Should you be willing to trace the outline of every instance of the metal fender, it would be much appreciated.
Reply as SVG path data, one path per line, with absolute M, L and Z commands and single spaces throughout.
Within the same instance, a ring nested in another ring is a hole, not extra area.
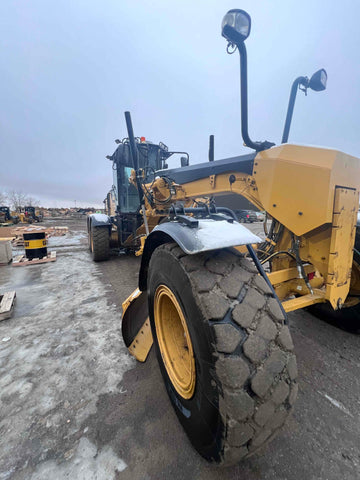
M 111 228 L 112 224 L 111 219 L 108 215 L 102 214 L 91 214 L 88 216 L 87 223 L 88 230 L 89 232 L 90 228 L 97 227 L 102 227 L 102 226 L 106 227 Z
M 175 221 L 160 224 L 154 228 L 146 240 L 142 257 L 139 279 L 139 287 L 140 291 L 146 290 L 147 286 L 147 275 L 148 267 L 152 253 L 160 244 L 171 242 L 176 242 L 185 253 L 191 255 L 207 251 L 251 244 L 261 243 L 261 239 L 244 226 L 236 222 L 231 223 L 225 220 L 199 219 L 196 224 L 191 226 Z

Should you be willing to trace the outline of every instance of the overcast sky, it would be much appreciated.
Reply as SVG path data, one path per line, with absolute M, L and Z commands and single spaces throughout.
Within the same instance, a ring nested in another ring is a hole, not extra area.
M 252 139 L 280 142 L 291 84 L 298 75 L 310 75 L 322 66 L 328 71 L 328 88 L 324 93 L 309 92 L 307 98 L 299 91 L 289 142 L 330 146 L 360 157 L 360 56 L 359 1 L 299 0 L 188 1 L 146 0 L 0 0 L 1 47 L 0 52 L 1 105 L 0 112 L 0 191 L 16 189 L 39 199 L 43 206 L 54 206 L 95 205 L 100 206 L 112 183 L 111 163 L 104 158 L 115 150 L 114 139 L 126 137 L 124 110 L 131 110 L 135 134 L 157 143 L 162 140 L 172 150 L 189 151 L 191 163 L 207 161 L 208 135 L 215 134 L 215 159 L 247 153 L 240 134 L 239 79 L 239 60 L 237 55 L 226 55 L 226 41 L 220 35 L 221 20 L 229 8 L 243 8 L 252 16 L 252 31 L 247 41 L 249 78 L 249 128 Z

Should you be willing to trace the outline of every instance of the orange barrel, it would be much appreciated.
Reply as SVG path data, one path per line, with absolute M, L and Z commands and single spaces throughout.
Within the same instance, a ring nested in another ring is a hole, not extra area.
M 23 233 L 25 252 L 26 257 L 30 260 L 36 258 L 41 258 L 47 256 L 47 241 L 45 235 L 45 230 L 43 231 L 38 231 L 30 233 Z

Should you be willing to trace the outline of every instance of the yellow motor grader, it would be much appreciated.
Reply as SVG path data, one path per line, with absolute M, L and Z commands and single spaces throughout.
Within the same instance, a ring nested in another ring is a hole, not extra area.
M 127 347 L 137 359 L 144 362 L 153 343 L 168 394 L 178 417 L 194 447 L 205 459 L 224 465 L 233 464 L 255 452 L 276 434 L 290 413 L 297 395 L 297 365 L 286 313 L 305 307 L 317 308 L 320 304 L 326 311 L 335 313 L 340 322 L 360 322 L 360 254 L 355 239 L 360 183 L 360 160 L 334 149 L 292 145 L 287 142 L 297 88 L 323 90 L 326 84 L 326 71 L 320 70 L 310 79 L 301 76 L 294 82 L 282 142 L 278 147 L 269 142 L 253 142 L 249 136 L 247 122 L 247 66 L 245 40 L 250 34 L 250 16 L 242 10 L 229 10 L 222 23 L 222 34 L 228 42 L 228 50 L 240 52 L 242 135 L 244 142 L 253 152 L 239 157 L 150 172 L 138 165 L 138 147 L 134 137 L 129 111 L 125 113 L 133 168 L 129 181 L 138 191 L 138 211 L 143 221 L 129 241 L 142 256 L 138 288 L 123 304 L 122 332 Z M 217 196 L 226 193 L 240 194 L 273 219 L 264 241 L 240 224 L 231 210 L 217 207 L 215 201 Z M 111 226 L 100 218 L 92 225 L 89 218 L 89 234 L 102 230 L 110 241 Z

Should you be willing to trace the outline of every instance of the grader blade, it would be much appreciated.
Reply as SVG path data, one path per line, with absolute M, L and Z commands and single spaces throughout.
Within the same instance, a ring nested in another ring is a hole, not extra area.
M 138 361 L 145 362 L 146 359 L 150 351 L 153 341 L 148 313 L 148 303 L 147 292 L 142 292 L 137 288 L 125 301 L 123 304 L 122 327 L 122 333 L 125 344 L 130 352 Z

